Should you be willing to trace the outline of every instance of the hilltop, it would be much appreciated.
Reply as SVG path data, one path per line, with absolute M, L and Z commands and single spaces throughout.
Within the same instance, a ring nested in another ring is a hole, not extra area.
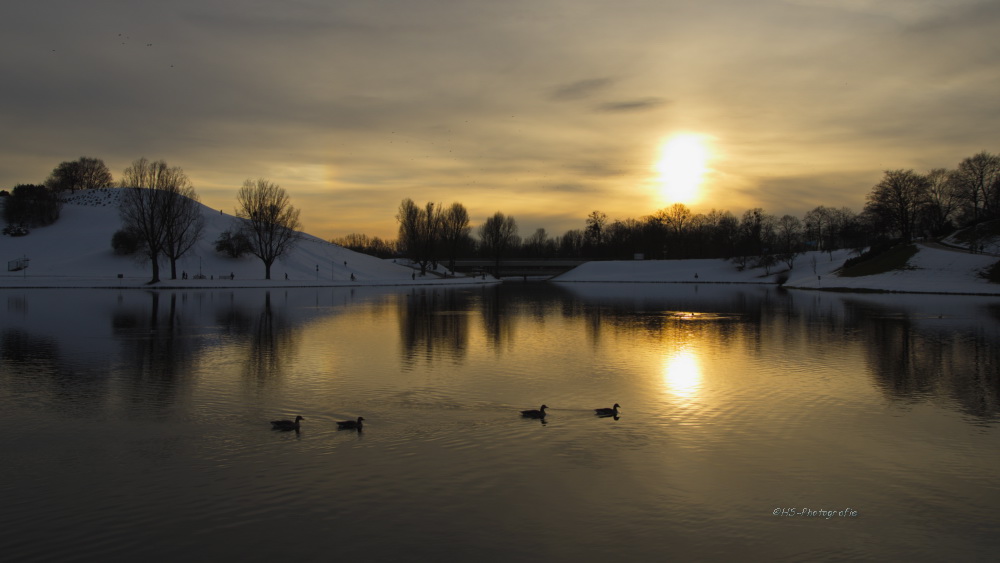
M 5 266 L 0 274 L 0 287 L 145 287 L 151 276 L 150 264 L 131 257 L 114 255 L 111 245 L 112 235 L 121 228 L 118 206 L 119 188 L 80 191 L 66 198 L 58 221 L 49 226 L 32 229 L 29 235 L 20 237 L 0 236 L 0 258 Z M 222 232 L 233 228 L 236 217 L 201 205 L 201 211 L 205 221 L 203 238 L 178 261 L 178 278 L 182 270 L 188 273 L 189 279 L 170 280 L 167 264 L 161 261 L 161 276 L 164 280 L 152 287 L 207 287 L 211 288 L 331 286 L 348 285 L 389 285 L 486 283 L 494 281 L 462 277 L 445 278 L 429 275 L 424 277 L 408 266 L 354 252 L 305 233 L 288 255 L 278 259 L 272 267 L 272 280 L 265 280 L 263 263 L 252 255 L 234 259 L 215 251 L 215 242 Z M 29 259 L 29 268 L 19 271 L 7 271 L 6 263 L 23 257 Z M 206 279 L 194 279 L 200 272 Z

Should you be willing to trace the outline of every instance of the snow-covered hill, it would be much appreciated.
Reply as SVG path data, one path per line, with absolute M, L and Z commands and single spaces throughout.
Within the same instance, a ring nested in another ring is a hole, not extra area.
M 98 287 L 143 286 L 151 279 L 151 265 L 132 258 L 114 255 L 111 245 L 112 235 L 121 228 L 118 206 L 119 188 L 79 192 L 67 198 L 58 221 L 50 226 L 33 229 L 29 235 L 20 237 L 0 236 L 0 258 L 4 267 L 0 273 L 0 287 Z M 161 287 L 238 287 L 344 285 L 386 285 L 478 283 L 470 278 L 421 277 L 410 267 L 354 252 L 304 233 L 302 238 L 288 255 L 278 259 L 272 267 L 271 280 L 264 280 L 265 270 L 261 261 L 252 255 L 233 259 L 215 251 L 215 242 L 223 231 L 232 229 L 236 219 L 231 215 L 202 206 L 205 222 L 204 235 L 194 248 L 178 261 L 178 280 L 170 280 L 169 264 L 161 260 Z M 21 258 L 29 259 L 29 268 L 19 271 L 7 271 L 8 262 Z M 188 274 L 188 280 L 180 279 L 182 271 Z M 195 279 L 200 272 L 206 279 Z

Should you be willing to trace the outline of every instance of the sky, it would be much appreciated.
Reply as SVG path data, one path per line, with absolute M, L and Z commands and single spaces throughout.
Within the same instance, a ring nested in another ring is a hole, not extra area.
M 14 0 L 0 8 L 0 188 L 43 181 L 59 163 L 85 156 L 103 159 L 116 179 L 134 159 L 144 157 L 184 168 L 204 204 L 233 212 L 236 192 L 246 179 L 266 178 L 286 189 L 301 213 L 304 230 L 325 239 L 356 233 L 395 238 L 400 200 L 466 205 L 475 226 L 498 211 L 515 217 L 523 237 L 543 227 L 551 237 L 584 225 L 587 214 L 598 209 L 611 219 L 640 218 L 679 201 L 697 212 L 763 208 L 767 213 L 801 215 L 819 205 L 862 210 L 866 195 L 888 169 L 952 167 L 978 151 L 1000 152 L 1000 3 L 993 0 L 567 0 L 497 1 L 307 0 L 278 2 L 201 0 L 145 1 Z

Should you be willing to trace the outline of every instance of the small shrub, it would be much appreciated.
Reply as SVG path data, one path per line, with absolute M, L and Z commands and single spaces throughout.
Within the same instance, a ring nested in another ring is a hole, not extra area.
M 3 234 L 9 236 L 15 237 L 24 236 L 30 233 L 29 229 L 23 226 L 19 225 L 7 225 L 3 230 Z
M 123 229 L 113 233 L 111 244 L 115 254 L 125 256 L 132 255 L 138 252 L 142 245 L 141 238 L 131 231 Z
M 993 283 L 1000 283 L 1000 262 L 997 262 L 990 267 L 985 269 L 981 272 L 982 277 Z
M 215 242 L 215 247 L 217 252 L 223 253 L 232 258 L 239 258 L 250 252 L 251 247 L 249 239 L 244 233 L 240 232 L 234 233 L 228 230 L 221 233 L 219 238 Z

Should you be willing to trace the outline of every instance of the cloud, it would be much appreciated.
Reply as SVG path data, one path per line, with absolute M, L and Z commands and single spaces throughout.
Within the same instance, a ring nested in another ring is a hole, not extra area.
M 763 208 L 765 212 L 780 216 L 786 214 L 801 217 L 807 211 L 821 205 L 834 208 L 846 207 L 856 212 L 862 211 L 865 201 L 865 197 L 873 185 L 879 181 L 880 176 L 864 172 L 854 173 L 825 174 L 762 178 L 758 179 L 753 189 L 745 192 L 746 200 L 756 202 L 755 206 Z M 737 209 L 729 209 L 735 213 Z
M 591 97 L 611 86 L 614 81 L 609 78 L 592 78 L 561 85 L 556 87 L 552 92 L 550 97 L 554 100 L 561 101 L 579 100 Z
M 560 183 L 562 184 L 550 184 L 543 187 L 545 191 L 554 193 L 573 194 L 587 194 L 600 192 L 600 190 L 592 186 L 581 184 Z
M 647 97 L 647 98 L 605 103 L 598 106 L 597 110 L 601 112 L 616 113 L 643 112 L 656 109 L 668 103 L 666 100 L 656 97 Z
M 1000 3 L 974 0 L 768 0 L 707 5 L 674 1 L 619 4 L 598 0 L 581 0 L 572 11 L 553 3 L 500 2 L 356 2 L 230 3 L 185 1 L 123 7 L 111 2 L 85 3 L 56 0 L 0 7 L 0 47 L 12 55 L 1 59 L 0 119 L 7 133 L 0 141 L 0 187 L 43 180 L 59 162 L 88 155 L 104 159 L 115 174 L 140 155 L 183 167 L 209 204 L 229 210 L 242 179 L 265 176 L 304 201 L 302 219 L 322 237 L 362 230 L 385 236 L 396 231 L 393 216 L 400 199 L 465 202 L 472 213 L 503 212 L 535 217 L 554 233 L 556 224 L 599 208 L 614 217 L 642 217 L 658 207 L 653 165 L 664 138 L 681 131 L 712 137 L 715 173 L 707 183 L 720 207 L 810 208 L 820 204 L 858 208 L 883 169 L 951 166 L 980 150 L 995 151 L 1000 115 L 994 110 L 1000 77 L 994 70 L 1000 51 Z

